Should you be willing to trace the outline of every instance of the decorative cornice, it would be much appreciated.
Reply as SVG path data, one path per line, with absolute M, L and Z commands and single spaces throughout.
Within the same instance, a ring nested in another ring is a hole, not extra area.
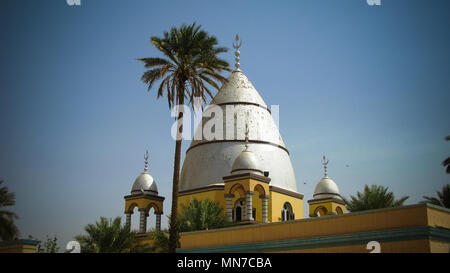
M 160 201 L 164 201 L 165 199 L 165 197 L 153 195 L 141 193 L 142 194 L 130 195 L 124 196 L 124 199 L 127 200 L 133 200 L 142 198 L 147 199 Z
M 155 193 L 153 194 L 157 196 L 158 194 L 158 192 L 157 191 L 149 190 L 143 190 L 144 192 L 144 194 L 148 194 L 153 195 L 150 193 Z M 135 195 L 142 194 L 142 190 L 135 190 L 131 192 L 131 195 Z
M 192 149 L 199 146 L 208 144 L 219 143 L 234 142 L 245 143 L 245 140 L 242 140 L 233 139 L 229 140 L 213 140 L 209 141 L 201 142 L 189 147 L 186 151 L 187 154 L 191 149 Z M 289 151 L 285 147 L 271 142 L 259 140 L 248 140 L 248 143 L 261 144 L 265 144 L 274 146 L 279 148 L 285 151 L 289 156 Z
M 303 200 L 304 195 L 299 193 L 295 192 L 285 189 L 271 185 L 270 188 L 270 190 L 275 192 L 287 195 L 293 197 L 298 198 Z
M 327 198 L 313 199 L 306 201 L 310 204 L 322 203 L 328 201 L 330 201 L 335 202 L 340 204 L 345 205 L 345 202 L 342 200 L 332 197 L 329 197 Z
M 237 174 L 223 177 L 224 183 L 244 179 L 252 179 L 257 180 L 261 182 L 268 183 L 270 183 L 271 179 L 271 178 L 256 174 L 252 173 L 245 173 L 241 174 Z
M 0 242 L 0 246 L 18 245 L 31 245 L 35 246 L 39 244 L 40 242 L 39 240 L 23 239 L 19 239 L 15 240 L 9 241 L 4 241 Z
M 240 169 L 235 169 L 230 172 L 233 173 L 239 171 L 255 171 L 260 173 L 263 174 L 264 172 L 260 170 L 256 169 L 250 169 L 238 168 Z
M 198 188 L 185 190 L 181 191 L 179 191 L 178 196 L 181 196 L 196 193 L 204 192 L 214 190 L 224 190 L 224 185 L 211 185 L 207 186 Z
M 226 103 L 222 103 L 214 104 L 219 106 L 234 105 L 249 105 L 259 107 L 263 109 L 268 111 L 271 115 L 271 111 L 268 107 L 258 104 L 259 103 L 245 102 L 224 102 Z
M 313 195 L 313 196 L 326 194 L 329 195 L 335 195 L 341 197 L 341 195 L 336 193 L 316 193 L 314 194 Z

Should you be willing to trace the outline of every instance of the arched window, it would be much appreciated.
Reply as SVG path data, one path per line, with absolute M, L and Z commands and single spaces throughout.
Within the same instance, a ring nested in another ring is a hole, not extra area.
M 324 207 L 320 206 L 316 208 L 314 213 L 316 216 L 320 216 L 319 217 L 328 215 L 328 210 Z
M 336 208 L 336 212 L 339 216 L 339 214 L 343 214 L 343 210 L 339 207 Z
M 282 221 L 287 221 L 296 219 L 293 213 L 292 206 L 291 207 L 290 203 L 286 202 L 283 206 L 282 215 Z
M 245 201 L 243 198 L 236 200 L 235 205 L 233 211 L 233 220 L 238 222 L 243 220 L 244 216 L 243 214 L 245 207 Z

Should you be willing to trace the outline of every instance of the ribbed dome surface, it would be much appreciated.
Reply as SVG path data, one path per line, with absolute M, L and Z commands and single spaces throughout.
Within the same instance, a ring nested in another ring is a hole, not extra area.
M 232 174 L 249 173 L 253 173 L 261 175 L 263 174 L 259 167 L 259 162 L 257 158 L 254 153 L 247 149 L 243 151 L 242 151 L 236 159 L 233 164 L 231 172 Z
M 214 139 L 210 140 L 204 138 L 200 140 L 193 140 L 186 154 L 181 173 L 180 184 L 180 191 L 204 187 L 209 185 L 223 183 L 222 177 L 230 175 L 233 163 L 244 149 L 245 128 L 247 123 L 249 132 L 248 136 L 251 149 L 262 171 L 269 171 L 270 184 L 278 187 L 297 192 L 295 177 L 289 155 L 278 129 L 265 103 L 253 85 L 241 71 L 234 71 L 210 103 L 220 106 L 223 112 L 223 134 Z M 196 130 L 196 136 L 200 135 L 210 119 L 204 113 L 202 124 Z M 226 121 L 231 115 L 231 130 L 227 131 Z M 227 112 L 227 108 L 234 106 L 234 113 Z
M 339 190 L 337 185 L 333 180 L 328 177 L 323 177 L 318 183 L 315 188 L 313 197 L 315 198 L 313 199 L 329 198 L 333 198 L 342 199 L 340 195 Z
M 143 192 L 147 194 L 151 194 L 156 195 L 158 194 L 156 183 L 153 178 L 150 174 L 146 172 L 142 172 L 136 179 L 132 187 L 131 194 L 140 194 Z

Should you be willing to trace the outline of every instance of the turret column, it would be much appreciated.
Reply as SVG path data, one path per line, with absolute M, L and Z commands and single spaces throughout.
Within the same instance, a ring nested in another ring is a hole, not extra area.
M 156 217 L 156 224 L 155 226 L 156 230 L 161 230 L 161 214 L 163 213 L 155 213 Z
M 126 217 L 126 224 L 130 229 L 131 227 L 131 218 L 132 212 L 127 212 L 125 213 Z
M 226 199 L 226 212 L 227 220 L 231 222 L 232 220 L 232 198 L 235 196 L 232 194 L 225 194 L 224 196 Z
M 253 210 L 252 201 L 253 193 L 255 193 L 251 191 L 247 191 L 246 193 L 245 191 L 246 197 L 246 220 L 251 221 L 253 221 Z
M 260 197 L 262 200 L 262 221 L 263 223 L 267 223 L 268 221 L 268 202 L 269 196 L 267 195 L 261 195 Z
M 146 227 L 147 225 L 147 213 L 146 209 L 139 209 L 140 215 L 140 226 L 139 233 L 145 233 L 147 229 Z

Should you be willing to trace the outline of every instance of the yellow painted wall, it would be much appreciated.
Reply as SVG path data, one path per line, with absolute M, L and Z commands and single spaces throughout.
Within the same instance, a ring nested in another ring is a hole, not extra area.
M 35 245 L 21 244 L 15 244 L 13 245 L 8 245 L 0 246 L 0 253 L 36 253 L 37 249 L 37 246 Z
M 162 201 L 154 200 L 144 198 L 140 198 L 138 199 L 134 199 L 126 200 L 125 203 L 125 211 L 133 212 L 135 205 L 139 208 L 147 208 L 149 205 L 154 208 L 155 211 L 159 211 L 162 212 L 163 210 L 163 203 Z
M 221 190 L 210 190 L 210 191 L 188 194 L 179 196 L 178 199 L 178 208 L 179 212 L 182 204 L 187 207 L 192 199 L 196 199 L 200 201 L 201 200 L 208 199 L 212 201 L 216 201 L 219 202 L 222 207 L 225 208 L 225 201 L 224 192 Z
M 309 206 L 309 214 L 310 216 L 314 214 L 314 213 L 318 207 L 322 207 L 326 208 L 327 212 L 327 213 L 336 212 L 336 210 L 339 206 L 343 212 L 344 213 L 346 213 L 346 209 L 345 206 L 335 202 L 329 201 L 328 202 L 318 203 L 312 203 L 308 204 Z M 320 215 L 323 216 L 325 215 Z
M 448 242 L 443 242 L 432 240 L 430 242 L 430 252 L 435 253 L 450 253 L 450 243 Z
M 285 202 L 289 202 L 291 205 L 296 218 L 297 219 L 301 219 L 303 216 L 303 200 L 290 196 L 276 192 L 270 191 L 270 198 L 268 202 L 268 218 L 269 222 L 279 222 L 279 217 L 281 220 L 281 213 L 283 206 Z M 207 191 L 189 194 L 179 196 L 179 212 L 181 209 L 181 204 L 188 207 L 190 200 L 194 199 L 201 200 L 208 199 L 212 201 L 218 201 L 223 208 L 225 213 L 226 206 L 224 194 L 226 193 L 222 190 L 211 190 Z M 262 222 L 262 201 L 260 197 L 258 192 L 255 192 L 252 198 L 252 202 L 253 208 L 256 208 L 256 221 Z M 245 195 L 243 196 L 240 195 L 239 191 L 235 191 L 234 194 L 235 197 L 232 200 L 233 208 L 236 201 L 241 198 L 245 198 Z
M 385 210 L 378 210 L 332 216 L 318 217 L 280 223 L 261 224 L 199 232 L 185 233 L 181 235 L 181 244 L 182 248 L 194 248 L 256 242 L 260 242 L 313 237 L 363 232 L 432 225 L 437 222 L 441 223 L 440 227 L 450 228 L 450 212 L 439 210 L 433 215 L 435 209 L 422 205 L 411 206 Z M 428 217 L 435 219 L 429 222 Z M 437 244 L 435 248 L 440 248 Z
M 187 207 L 192 199 L 202 200 L 207 199 L 213 201 L 217 201 L 223 208 L 225 214 L 226 206 L 224 194 L 224 191 L 220 190 L 212 190 L 208 191 L 179 196 L 179 212 L 182 204 Z M 256 208 L 256 221 L 262 221 L 262 201 L 259 196 L 256 192 L 253 196 L 252 201 L 253 208 Z M 241 196 L 237 190 L 234 194 L 236 196 L 232 199 L 232 203 L 234 207 L 235 202 L 241 198 L 245 198 L 245 196 Z
M 338 203 L 333 202 L 332 206 L 333 210 L 333 212 L 336 212 L 336 210 L 338 207 L 341 208 L 342 212 L 344 213 L 348 212 L 347 211 L 345 207 L 346 206 Z
M 450 227 L 450 218 L 446 216 L 450 213 L 445 211 L 430 207 L 427 211 L 427 221 L 433 226 L 448 227 L 446 228 Z
M 303 200 L 277 192 L 271 191 L 270 194 L 269 204 L 268 208 L 269 212 L 268 219 L 269 217 L 269 222 L 280 222 L 282 217 L 281 213 L 285 202 L 289 202 L 291 204 L 293 212 L 295 215 L 295 219 L 303 219 Z

